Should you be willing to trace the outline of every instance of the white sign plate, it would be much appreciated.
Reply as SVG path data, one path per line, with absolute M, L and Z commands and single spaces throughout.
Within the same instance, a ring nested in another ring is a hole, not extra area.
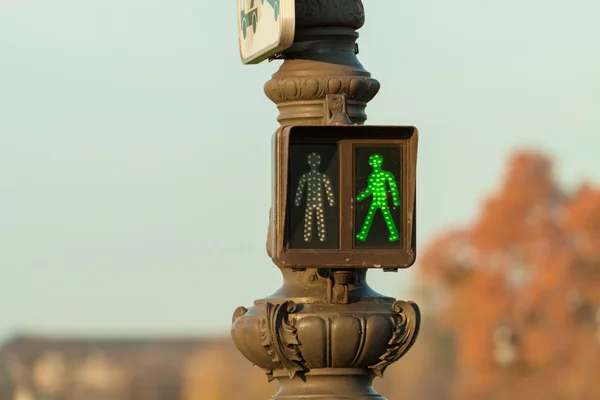
M 295 0 L 238 0 L 238 33 L 241 59 L 244 64 L 256 64 L 290 47 L 293 41 L 295 26 Z

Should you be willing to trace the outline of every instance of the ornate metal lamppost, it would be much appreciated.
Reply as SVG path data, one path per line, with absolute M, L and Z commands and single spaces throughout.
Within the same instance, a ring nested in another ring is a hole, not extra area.
M 366 105 L 378 92 L 380 85 L 357 60 L 357 30 L 365 23 L 362 0 L 238 0 L 238 22 L 242 60 L 246 63 L 256 63 L 268 59 L 283 59 L 283 64 L 265 85 L 265 94 L 278 106 L 280 129 L 274 138 L 273 183 L 273 200 L 267 250 L 283 274 L 284 285 L 271 296 L 257 300 L 251 308 L 239 307 L 233 314 L 232 337 L 238 349 L 251 362 L 264 370 L 269 380 L 277 379 L 281 386 L 274 400 L 335 400 L 382 399 L 371 386 L 374 376 L 381 377 L 388 366 L 401 358 L 416 341 L 420 324 L 420 314 L 416 304 L 380 295 L 370 288 L 366 279 L 368 268 L 376 268 L 393 271 L 410 266 L 415 260 L 415 207 L 416 128 L 408 127 L 364 127 Z

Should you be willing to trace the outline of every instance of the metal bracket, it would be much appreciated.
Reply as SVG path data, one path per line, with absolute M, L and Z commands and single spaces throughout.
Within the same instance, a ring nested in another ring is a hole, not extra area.
M 329 273 L 328 282 L 328 298 L 330 304 L 349 304 L 349 285 L 352 281 L 354 273 L 350 271 L 333 271 Z
M 268 62 L 271 62 L 276 60 L 285 59 L 287 58 L 283 52 L 278 52 L 280 53 L 277 53 L 268 58 Z
M 347 98 L 346 94 L 342 93 L 343 94 L 327 94 L 325 98 L 324 105 L 324 121 L 323 121 L 325 125 L 352 125 L 352 122 L 349 117 L 347 113 Z

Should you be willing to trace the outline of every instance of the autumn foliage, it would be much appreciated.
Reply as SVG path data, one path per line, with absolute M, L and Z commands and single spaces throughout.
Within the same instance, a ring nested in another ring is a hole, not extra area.
M 435 293 L 441 326 L 453 334 L 456 358 L 452 399 L 600 399 L 600 237 L 600 190 L 585 186 L 570 195 L 561 190 L 553 176 L 552 162 L 544 155 L 533 152 L 522 152 L 513 157 L 501 187 L 485 204 L 477 221 L 471 226 L 442 235 L 428 246 L 420 263 L 424 289 Z

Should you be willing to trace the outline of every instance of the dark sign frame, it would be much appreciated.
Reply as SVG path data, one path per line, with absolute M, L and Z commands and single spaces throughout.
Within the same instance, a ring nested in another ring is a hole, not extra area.
M 275 263 L 281 268 L 383 268 L 390 269 L 411 267 L 416 257 L 416 168 L 418 137 L 418 130 L 411 126 L 381 126 L 343 125 L 341 126 L 288 126 L 280 128 L 273 136 L 273 187 L 269 234 L 267 246 L 269 254 Z M 293 200 L 293 193 L 290 193 L 290 154 L 296 145 L 320 145 L 336 143 L 338 147 L 339 169 L 339 245 L 339 249 L 294 249 L 289 246 L 290 233 L 289 202 Z M 400 195 L 401 224 L 397 227 L 400 237 L 398 246 L 382 248 L 372 247 L 356 247 L 355 242 L 356 229 L 361 229 L 355 226 L 355 207 L 356 179 L 355 150 L 356 146 L 397 146 L 400 152 L 400 162 L 398 174 L 401 178 L 398 184 Z

